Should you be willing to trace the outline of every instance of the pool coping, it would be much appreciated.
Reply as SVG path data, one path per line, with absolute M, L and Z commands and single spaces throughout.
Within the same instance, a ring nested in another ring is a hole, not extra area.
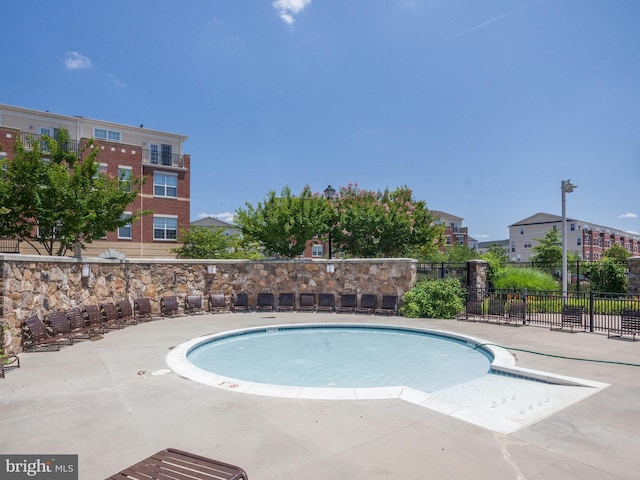
M 282 328 L 335 328 L 337 324 L 342 328 L 349 328 L 396 329 L 402 331 L 432 334 L 461 341 L 475 348 L 481 348 L 489 352 L 493 359 L 491 363 L 491 372 L 525 380 L 532 380 L 556 385 L 589 387 L 597 389 L 606 388 L 609 384 L 531 369 L 518 367 L 515 359 L 507 349 L 479 338 L 438 329 L 428 329 L 387 324 L 351 323 L 305 323 L 303 324 L 279 324 L 245 328 L 205 335 L 192 339 L 173 348 L 166 358 L 166 362 L 170 369 L 182 377 L 202 384 L 230 391 L 259 395 L 285 398 L 334 400 L 388 399 L 397 398 L 416 404 L 423 404 L 436 392 L 430 393 L 420 391 L 404 386 L 356 388 L 335 388 L 303 387 L 257 383 L 228 377 L 207 371 L 193 365 L 187 358 L 188 352 L 197 345 L 214 339 L 240 334 L 272 330 Z

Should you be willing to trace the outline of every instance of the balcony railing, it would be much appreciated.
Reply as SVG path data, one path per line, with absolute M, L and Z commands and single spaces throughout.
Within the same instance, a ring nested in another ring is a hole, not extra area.
M 0 253 L 20 253 L 19 248 L 19 242 L 17 239 L 4 237 L 0 237 Z
M 167 166 L 177 168 L 184 168 L 184 164 L 183 155 L 163 152 L 152 151 L 148 149 L 142 149 L 143 164 L 154 165 Z
M 21 132 L 21 139 L 22 143 L 27 150 L 33 149 L 34 145 L 39 145 L 40 150 L 43 152 L 49 152 L 49 148 L 44 138 L 45 136 L 38 134 L 34 134 L 26 132 Z M 68 140 L 63 143 L 59 143 L 59 145 L 64 151 L 71 152 L 78 154 L 80 153 L 80 143 L 75 140 Z

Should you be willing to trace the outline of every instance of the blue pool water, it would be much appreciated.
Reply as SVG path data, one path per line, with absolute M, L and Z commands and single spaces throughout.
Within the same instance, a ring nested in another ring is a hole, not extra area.
M 236 333 L 212 339 L 196 346 L 187 353 L 187 359 L 201 369 L 231 378 L 251 382 L 302 387 L 333 388 L 362 388 L 404 386 L 430 393 L 486 375 L 490 368 L 490 354 L 481 348 L 476 349 L 466 342 L 422 331 L 389 327 L 325 326 L 313 326 L 268 328 L 255 331 Z

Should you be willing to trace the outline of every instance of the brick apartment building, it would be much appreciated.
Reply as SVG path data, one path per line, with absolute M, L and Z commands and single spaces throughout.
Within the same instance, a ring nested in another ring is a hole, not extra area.
M 567 218 L 566 228 L 567 240 L 567 250 L 571 252 L 577 252 L 579 257 L 587 261 L 598 261 L 607 249 L 616 244 L 622 246 L 633 256 L 640 256 L 640 235 L 622 231 L 614 228 L 594 224 L 584 221 L 571 218 Z M 548 230 L 556 229 L 561 237 L 562 223 L 562 216 L 545 213 L 537 213 L 509 226 L 509 256 L 512 261 L 519 261 L 528 262 L 533 254 L 532 247 L 539 243 L 536 239 L 543 238 Z
M 135 127 L 76 116 L 68 116 L 32 110 L 0 104 L 0 157 L 13 158 L 15 140 L 21 140 L 25 147 L 47 135 L 55 138 L 57 131 L 67 129 L 71 141 L 69 146 L 81 155 L 81 146 L 92 137 L 99 149 L 97 158 L 101 171 L 118 178 L 145 177 L 146 181 L 135 201 L 125 210 L 125 215 L 139 210 L 148 210 L 152 213 L 129 225 L 107 234 L 105 239 L 88 244 L 82 254 L 88 256 L 144 258 L 176 257 L 169 250 L 176 247 L 177 237 L 181 229 L 188 229 L 190 224 L 190 156 L 181 152 L 187 136 L 146 129 L 142 125 Z M 36 253 L 28 244 L 19 244 L 11 239 L 3 239 L 0 243 L 0 249 L 5 252 L 26 253 Z
M 445 238 L 445 248 L 457 245 L 469 246 L 468 228 L 462 226 L 463 218 L 442 211 L 432 210 L 431 212 L 437 219 L 434 223 L 446 226 L 444 234 Z

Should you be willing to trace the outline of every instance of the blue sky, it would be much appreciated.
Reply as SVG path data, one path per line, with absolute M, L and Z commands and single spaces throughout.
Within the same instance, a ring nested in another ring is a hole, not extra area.
M 579 188 L 566 197 L 569 217 L 640 233 L 640 2 L 632 0 L 255 0 L 241 2 L 233 0 L 108 0 L 58 2 L 3 2 L 3 59 L 0 80 L 0 103 L 145 127 L 189 136 L 184 151 L 192 156 L 192 220 L 211 214 L 226 219 L 239 207 L 262 200 L 270 190 L 280 191 L 286 184 L 299 193 L 306 183 L 314 190 L 356 182 L 363 188 L 376 190 L 407 185 L 428 207 L 463 217 L 471 235 L 482 241 L 508 238 L 508 226 L 537 212 L 561 213 L 561 179 L 571 179 Z

